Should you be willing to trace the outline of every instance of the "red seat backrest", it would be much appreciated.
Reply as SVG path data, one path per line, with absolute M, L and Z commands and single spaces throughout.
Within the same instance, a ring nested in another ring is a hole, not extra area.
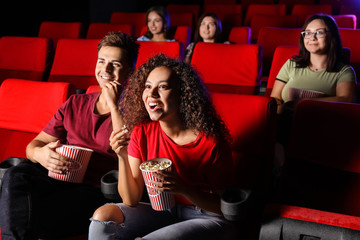
M 246 12 L 244 23 L 244 25 L 249 26 L 250 26 L 252 19 L 253 16 L 256 15 L 277 15 L 277 16 L 286 14 L 286 5 L 284 4 L 250 4 L 247 9 Z
M 0 83 L 7 78 L 19 78 L 31 80 L 42 81 L 47 80 L 48 73 L 51 60 L 52 43 L 50 39 L 46 38 L 32 37 L 15 37 L 5 36 L 0 39 Z
M 231 43 L 240 44 L 250 44 L 251 32 L 251 31 L 250 27 L 244 26 L 240 26 L 236 27 L 232 27 L 230 30 L 229 36 L 228 39 Z
M 101 39 L 109 32 L 117 32 L 119 31 L 127 34 L 131 36 L 132 38 L 134 35 L 134 26 L 131 24 L 126 24 L 98 23 L 91 23 L 89 26 L 87 33 L 86 38 L 91 39 Z
M 187 13 L 189 12 L 193 14 L 193 22 L 194 24 L 190 27 L 195 27 L 195 24 L 199 16 L 200 12 L 200 4 L 168 4 L 167 7 L 166 7 L 170 15 L 171 20 L 172 22 L 172 17 L 173 13 Z
M 143 26 L 146 25 L 146 13 L 144 12 L 137 12 L 133 13 L 129 12 L 113 12 L 110 19 L 110 23 L 127 24 L 133 24 L 135 29 L 134 36 L 135 39 L 141 36 L 140 33 Z
M 219 16 L 221 15 L 232 14 L 240 14 L 242 13 L 242 9 L 241 4 L 208 4 L 204 5 L 204 11 L 202 11 L 207 13 L 210 12 L 214 13 Z
M 2 84 L 0 88 L 0 159 L 3 160 L 10 156 L 19 157 L 25 157 L 25 147 L 46 125 L 53 116 L 62 103 L 67 99 L 70 94 L 74 93 L 74 88 L 68 83 L 55 83 L 34 81 L 15 79 L 7 79 Z
M 355 14 L 344 14 L 340 15 L 332 15 L 332 16 L 335 20 L 339 28 L 345 28 L 356 29 L 357 23 L 357 18 Z
M 97 92 L 101 91 L 101 87 L 98 85 L 91 85 L 87 88 L 86 93 L 90 93 Z
M 194 25 L 194 17 L 192 13 L 191 12 L 188 12 L 184 13 L 172 13 L 170 16 L 170 26 L 186 26 L 193 27 Z
M 76 88 L 81 89 L 86 89 L 88 86 L 97 84 L 97 81 L 95 77 L 95 68 L 97 60 L 97 46 L 99 42 L 99 39 L 60 39 L 57 45 L 53 64 L 50 72 L 49 81 L 54 82 L 68 82 L 73 84 Z
M 38 37 L 50 38 L 52 39 L 54 43 L 54 47 L 56 47 L 56 45 L 59 39 L 64 38 L 72 38 L 70 39 L 83 38 L 84 36 L 84 27 L 82 22 L 61 22 L 47 21 L 43 21 L 40 26 Z
M 360 131 L 360 105 L 352 103 L 329 102 L 312 100 L 303 100 L 298 103 L 293 118 L 292 127 L 288 144 L 285 165 L 284 178 L 280 186 L 282 198 L 287 201 L 291 201 L 292 204 L 321 210 L 347 214 L 355 216 L 360 216 L 360 209 L 359 204 L 360 198 L 360 194 L 358 190 L 360 186 L 360 138 L 357 136 Z
M 351 53 L 350 58 L 350 65 L 353 67 L 356 74 L 358 80 L 357 83 L 359 87 L 360 85 L 359 77 L 360 75 L 360 47 L 358 43 L 358 39 L 360 39 L 360 31 L 359 29 L 353 30 L 355 29 L 348 29 L 340 28 L 339 31 L 341 36 L 343 47 L 349 48 Z
M 191 61 L 191 63 L 195 69 L 199 72 L 210 91 L 225 92 L 247 94 L 258 94 L 261 74 L 261 61 L 262 51 L 260 46 L 255 44 L 231 44 L 209 43 L 199 42 L 195 47 Z
M 160 53 L 162 53 L 172 58 L 178 58 L 183 59 L 182 52 L 183 52 L 182 48 L 183 48 L 181 43 L 176 41 L 172 42 L 163 42 L 143 41 L 139 41 L 137 42 L 141 45 L 140 46 L 136 67 L 139 67 L 149 59 Z
M 250 26 L 251 28 L 251 42 L 255 43 L 257 40 L 261 28 L 266 27 L 270 27 L 291 28 L 296 28 L 297 24 L 297 16 L 291 15 L 254 15 L 252 18 Z
M 306 20 L 309 16 L 314 14 L 321 13 L 331 15 L 332 13 L 332 5 L 330 4 L 295 4 L 292 9 L 291 14 L 291 15 L 295 15 L 298 16 L 298 27 L 302 27 Z
M 265 92 L 265 96 L 270 96 L 277 75 L 280 70 L 286 61 L 292 57 L 294 55 L 298 54 L 299 52 L 299 48 L 295 46 L 278 46 L 275 51 L 274 54 L 268 80 L 267 83 L 266 91 Z
M 299 42 L 300 35 L 302 30 L 301 28 L 289 28 L 267 27 L 263 27 L 260 31 L 258 36 L 257 43 L 261 45 L 263 49 L 263 75 L 268 76 L 270 69 L 272 60 L 276 47 L 283 45 L 294 46 L 298 46 Z
M 275 140 L 276 108 L 276 104 L 273 99 L 262 96 L 219 93 L 211 93 L 214 106 L 229 130 L 232 137 L 232 148 L 236 169 L 237 182 L 239 186 L 246 188 L 253 188 L 258 182 L 263 186 L 264 182 L 269 175 L 270 165 L 272 165 Z
M 288 155 L 293 158 L 301 159 L 322 165 L 342 170 L 356 173 L 360 173 L 360 139 L 357 133 L 360 132 L 360 105 L 356 104 L 308 100 L 299 102 L 295 113 L 292 131 L 289 141 Z M 331 137 L 324 137 L 319 141 L 318 136 L 330 132 Z M 343 139 L 340 141 L 333 141 L 333 139 Z

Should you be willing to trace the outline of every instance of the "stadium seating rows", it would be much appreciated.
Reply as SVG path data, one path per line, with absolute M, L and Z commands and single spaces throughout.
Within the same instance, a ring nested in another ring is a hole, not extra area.
M 250 18 L 251 3 L 233 6 L 230 14 L 218 12 L 225 24 L 233 23 L 228 39 L 235 44 L 230 45 L 201 43 L 196 46 L 191 64 L 199 71 L 210 90 L 215 107 L 227 125 L 233 138 L 232 150 L 237 167 L 239 187 L 268 190 L 271 179 L 272 160 L 274 156 L 276 104 L 269 96 L 278 71 L 287 59 L 298 52 L 297 48 L 301 23 L 313 12 L 297 13 L 297 8 L 308 8 L 305 3 L 314 4 L 313 0 L 303 1 L 278 0 L 278 5 L 285 4 L 275 15 L 263 14 L 261 9 Z M 358 128 L 360 105 L 314 101 L 302 101 L 296 108 L 283 178 L 276 192 L 276 201 L 267 202 L 260 229 L 260 240 L 285 239 L 295 236 L 309 236 L 302 239 L 319 239 L 319 228 L 323 239 L 360 238 L 360 212 L 358 206 L 359 195 L 356 190 L 360 185 L 358 168 L 360 159 L 358 138 L 349 137 L 349 132 L 356 132 Z M 96 46 L 100 38 L 109 31 L 120 30 L 136 37 L 144 31 L 144 14 L 135 17 L 129 15 L 122 20 L 114 14 L 110 23 L 90 23 L 86 36 L 82 23 L 72 23 L 71 34 L 58 30 L 54 36 L 49 29 L 50 22 L 44 22 L 40 29 L 38 37 L 1 37 L 0 42 L 0 133 L 2 141 L 0 150 L 1 160 L 11 156 L 25 157 L 25 146 L 39 132 L 59 106 L 77 89 L 85 89 L 89 92 L 99 91 L 94 74 L 94 69 L 97 56 Z M 192 6 L 190 15 L 186 15 L 185 32 L 172 43 L 141 43 L 137 67 L 156 52 L 164 52 L 173 57 L 182 57 L 202 8 Z M 355 14 L 347 14 L 344 7 L 333 16 L 344 29 L 340 29 L 343 45 L 350 50 L 350 63 L 360 76 L 360 49 L 357 43 L 360 31 L 356 29 L 357 19 Z M 318 12 L 314 6 L 321 6 L 320 11 L 333 14 L 335 1 L 318 0 L 322 5 L 311 5 L 311 9 Z M 265 96 L 259 96 L 260 77 L 268 77 Z M 205 0 L 208 9 L 221 10 L 216 0 Z M 189 9 L 168 6 L 169 12 L 188 14 Z M 335 138 L 318 139 L 318 135 L 326 137 L 330 130 Z M 87 239 L 87 236 L 80 236 L 72 239 Z M 61 29 L 65 24 L 60 23 L 55 29 Z M 176 26 L 173 35 L 182 27 Z M 258 222 L 262 216 L 255 215 Z M 340 143 L 332 139 L 343 139 Z M 270 0 L 265 4 L 275 4 Z M 247 239 L 258 239 L 254 236 Z M 256 5 L 264 4 L 264 0 Z M 233 4 L 237 1 L 228 0 Z M 240 19 L 235 24 L 234 19 Z

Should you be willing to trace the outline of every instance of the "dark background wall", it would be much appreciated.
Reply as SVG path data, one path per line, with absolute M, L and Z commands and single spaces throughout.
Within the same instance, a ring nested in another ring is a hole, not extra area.
M 109 22 L 111 13 L 115 11 L 137 12 L 144 12 L 150 7 L 154 5 L 166 5 L 170 3 L 201 3 L 201 1 L 179 0 L 161 0 L 157 1 L 153 0 L 75 0 L 41 1 L 26 1 L 0 0 L 0 36 L 37 36 L 41 21 L 62 21 L 66 22 L 77 21 L 83 22 L 87 27 L 90 22 Z

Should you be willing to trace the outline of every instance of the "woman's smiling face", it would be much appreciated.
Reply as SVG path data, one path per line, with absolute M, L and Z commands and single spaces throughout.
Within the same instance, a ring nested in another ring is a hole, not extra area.
M 162 120 L 163 121 L 172 121 L 173 118 L 178 118 L 179 102 L 179 92 L 177 84 L 177 78 L 171 69 L 163 66 L 158 67 L 151 71 L 145 83 L 145 88 L 143 92 L 143 101 L 151 120 L 156 121 Z
M 313 34 L 312 34 L 310 38 L 304 38 L 304 43 L 305 47 L 310 53 L 315 54 L 326 54 L 327 50 L 327 44 L 328 30 L 326 25 L 323 20 L 317 19 L 315 19 L 308 24 L 305 30 L 305 32 L 313 32 L 311 33 L 317 32 L 321 32 L 326 34 L 324 35 L 320 36 Z

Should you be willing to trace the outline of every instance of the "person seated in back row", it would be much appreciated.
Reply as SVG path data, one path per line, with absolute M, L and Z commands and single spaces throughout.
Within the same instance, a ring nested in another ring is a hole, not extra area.
M 44 238 L 55 239 L 65 236 L 87 233 L 89 219 L 95 209 L 105 203 L 106 201 L 99 188 L 101 176 L 110 170 L 117 169 L 117 158 L 109 143 L 110 134 L 122 128 L 123 124 L 122 118 L 118 105 L 123 86 L 134 69 L 137 58 L 139 45 L 132 40 L 129 36 L 120 32 L 116 33 L 110 32 L 98 43 L 98 57 L 94 73 L 102 91 L 88 94 L 74 94 L 60 107 L 48 124 L 28 145 L 26 151 L 29 162 L 20 164 L 7 170 L 2 181 L 2 189 L 0 199 L 0 224 L 2 240 L 19 239 L 33 239 Z M 60 174 L 69 170 L 70 163 L 67 158 L 58 154 L 55 149 L 63 144 L 68 144 L 93 149 L 93 153 L 85 176 L 84 183 L 73 183 L 57 180 L 48 176 L 48 171 Z
M 200 16 L 200 17 L 198 21 L 197 27 L 195 31 L 194 40 L 194 42 L 191 42 L 187 47 L 185 53 L 185 60 L 186 64 L 191 62 L 192 55 L 195 47 L 198 42 L 217 43 L 224 43 L 228 44 L 231 42 L 225 41 L 227 42 L 223 42 L 222 30 L 222 24 L 220 20 L 216 14 L 212 13 L 205 13 Z
M 293 57 L 286 62 L 280 70 L 277 76 L 270 96 L 276 99 L 278 106 L 278 117 L 279 121 L 278 128 L 278 141 L 286 146 L 288 135 L 290 130 L 293 112 L 298 101 L 304 98 L 298 92 L 304 90 L 309 91 L 308 96 L 311 94 L 318 100 L 338 102 L 352 102 L 355 94 L 356 78 L 355 73 L 352 67 L 344 63 L 342 53 L 343 51 L 341 39 L 337 25 L 335 21 L 331 16 L 323 14 L 317 14 L 308 18 L 303 27 L 299 40 L 300 50 L 298 55 Z
M 144 35 L 138 38 L 137 41 L 155 41 L 159 42 L 164 41 L 176 41 L 174 40 L 169 38 L 170 18 L 169 14 L 166 8 L 162 6 L 154 6 L 147 10 L 146 15 L 146 22 L 147 30 Z
M 120 130 L 112 133 L 110 142 L 119 159 L 119 179 L 118 190 L 124 202 L 119 204 L 106 204 L 95 211 L 89 229 L 89 240 L 108 239 L 134 239 L 139 236 L 145 239 L 232 239 L 234 232 L 234 225 L 225 219 L 220 210 L 220 198 L 222 191 L 234 185 L 234 175 L 232 153 L 229 142 L 230 138 L 229 132 L 214 108 L 205 86 L 196 72 L 187 64 L 179 60 L 171 59 L 161 54 L 148 60 L 130 79 L 121 102 L 126 126 L 131 133 L 128 149 L 124 137 L 125 132 Z M 139 201 L 144 191 L 144 180 L 139 167 L 142 162 L 160 157 L 170 159 L 173 163 L 171 172 L 157 172 L 156 176 L 163 182 L 152 182 L 156 190 L 174 193 L 176 204 L 172 209 L 161 211 L 156 211 L 148 204 Z

